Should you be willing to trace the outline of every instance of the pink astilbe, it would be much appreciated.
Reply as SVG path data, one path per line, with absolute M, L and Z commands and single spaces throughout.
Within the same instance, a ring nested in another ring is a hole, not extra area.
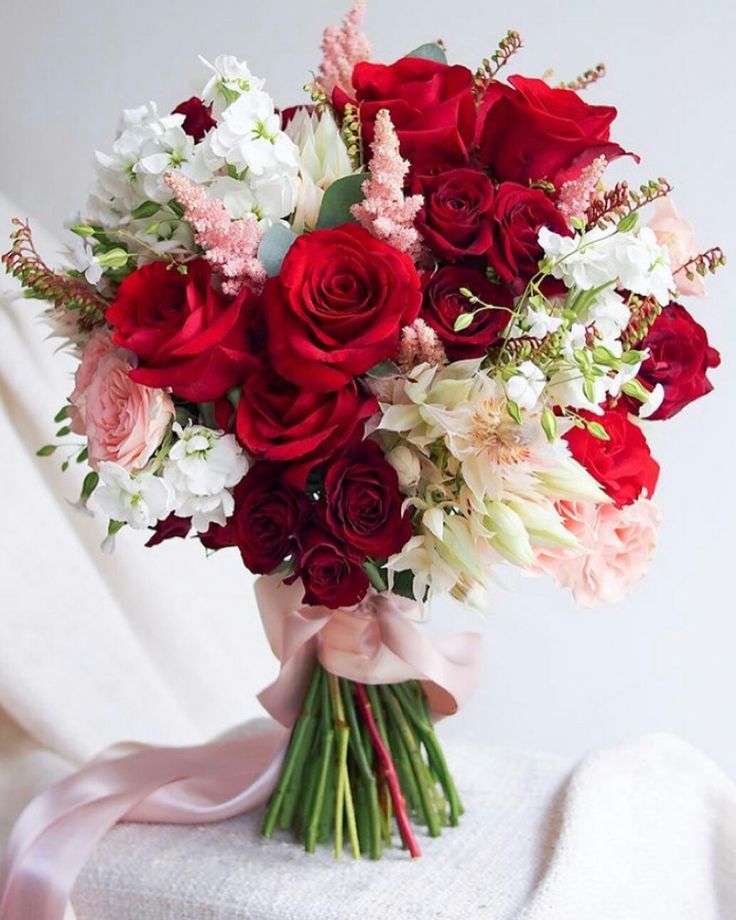
M 578 176 L 563 183 L 560 189 L 557 206 L 569 225 L 573 218 L 585 219 L 587 210 L 594 196 L 598 183 L 606 168 L 607 162 L 605 156 L 601 155 L 583 168 Z
M 399 350 L 396 362 L 400 369 L 406 373 L 419 364 L 426 363 L 433 366 L 446 365 L 448 361 L 444 348 L 435 331 L 419 317 L 410 325 L 402 327 Z
M 332 95 L 333 89 L 337 86 L 350 91 L 352 72 L 355 65 L 370 58 L 371 47 L 367 38 L 360 30 L 366 7 L 366 0 L 356 0 L 349 12 L 345 16 L 340 26 L 330 26 L 324 30 L 321 46 L 323 57 L 314 86 L 322 90 L 329 99 Z
M 410 167 L 409 162 L 400 156 L 399 141 L 388 111 L 380 110 L 376 118 L 374 139 L 371 146 L 372 154 L 368 167 L 371 177 L 362 184 L 364 200 L 352 206 L 351 212 L 361 225 L 375 237 L 387 243 L 396 249 L 409 255 L 416 261 L 420 256 L 422 249 L 419 235 L 414 225 L 414 220 L 423 203 L 423 195 L 404 196 L 404 179 Z
M 222 289 L 225 294 L 235 296 L 246 286 L 257 292 L 261 291 L 266 279 L 266 270 L 257 257 L 257 253 L 262 234 L 254 216 L 250 215 L 240 220 L 233 220 L 222 201 L 208 198 L 204 189 L 177 172 L 169 172 L 164 177 L 175 198 L 184 208 L 184 218 L 194 229 L 196 243 L 205 251 L 204 258 L 223 276 Z

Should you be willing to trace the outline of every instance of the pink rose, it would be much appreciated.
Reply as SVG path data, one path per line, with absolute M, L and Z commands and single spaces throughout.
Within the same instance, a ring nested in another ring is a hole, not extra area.
M 642 498 L 621 508 L 612 504 L 598 505 L 586 502 L 561 502 L 558 507 L 566 527 L 580 542 L 581 550 L 565 550 L 543 549 L 538 551 L 538 563 L 541 570 L 551 575 L 560 586 L 571 588 L 576 601 L 582 606 L 590 607 L 598 603 L 617 603 L 629 593 L 645 574 L 654 548 L 661 517 L 657 506 L 648 499 Z
M 700 252 L 692 226 L 680 215 L 670 198 L 666 197 L 657 201 L 654 206 L 654 214 L 648 226 L 653 230 L 659 244 L 665 246 L 668 250 L 678 293 L 684 296 L 706 296 L 705 280 L 697 273 L 692 280 L 688 278 L 682 267 L 687 261 Z
M 143 468 L 161 442 L 174 413 L 174 407 L 170 397 L 165 391 L 136 384 L 129 376 L 129 372 L 134 366 L 130 352 L 117 348 L 112 342 L 109 330 L 97 330 L 88 343 L 75 377 L 76 386 L 70 398 L 73 408 L 70 414 L 71 430 L 88 438 L 89 463 L 94 469 L 102 461 L 112 461 L 129 470 Z

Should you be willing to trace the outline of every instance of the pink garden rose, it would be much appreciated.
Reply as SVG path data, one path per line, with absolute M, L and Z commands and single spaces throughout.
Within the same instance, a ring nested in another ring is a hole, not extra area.
M 581 549 L 572 551 L 545 549 L 538 551 L 538 562 L 541 570 L 551 575 L 560 586 L 571 588 L 576 601 L 582 606 L 591 607 L 598 603 L 615 603 L 623 599 L 645 575 L 655 545 L 661 518 L 657 506 L 648 499 L 642 498 L 621 508 L 611 504 L 598 505 L 586 502 L 560 502 L 559 509 L 566 527 L 580 541 Z
M 130 470 L 143 468 L 159 445 L 174 414 L 174 407 L 170 397 L 165 391 L 140 385 L 129 378 L 129 372 L 133 366 L 131 353 L 118 348 L 112 343 L 109 330 L 97 330 L 90 339 L 75 377 L 76 386 L 70 398 L 73 408 L 70 414 L 72 431 L 88 438 L 89 463 L 95 470 L 101 461 L 112 461 Z
M 684 296 L 706 296 L 705 280 L 698 274 L 691 280 L 681 268 L 687 261 L 699 253 L 700 249 L 696 241 L 693 227 L 678 212 L 670 198 L 666 197 L 657 201 L 654 206 L 654 214 L 648 226 L 653 230 L 659 244 L 667 246 L 678 293 Z

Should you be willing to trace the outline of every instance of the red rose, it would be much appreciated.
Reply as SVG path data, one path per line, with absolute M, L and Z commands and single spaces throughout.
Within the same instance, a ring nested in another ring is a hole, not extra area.
M 251 371 L 245 379 L 236 417 L 236 433 L 239 440 L 250 454 L 256 457 L 290 465 L 285 477 L 289 483 L 302 487 L 312 467 L 334 456 L 348 444 L 362 439 L 365 421 L 376 409 L 375 398 L 362 393 L 353 379 L 335 391 L 317 392 L 303 389 L 279 376 L 272 367 L 264 364 Z
M 248 348 L 247 334 L 255 296 L 246 289 L 233 300 L 228 301 L 212 287 L 210 266 L 203 259 L 187 263 L 187 272 L 183 275 L 160 260 L 144 266 L 131 273 L 120 285 L 115 301 L 107 311 L 106 318 L 115 329 L 113 339 L 116 344 L 133 352 L 139 359 L 138 367 L 130 372 L 131 379 L 146 386 L 171 389 L 177 397 L 195 402 L 206 402 L 217 399 L 242 381 L 246 368 L 254 362 Z
M 602 154 L 609 162 L 626 153 L 620 146 L 609 141 L 610 125 L 618 113 L 614 107 L 588 105 L 574 91 L 550 87 L 544 80 L 513 76 L 508 79 L 511 86 L 494 82 L 480 105 L 477 135 L 478 156 L 498 181 L 513 181 L 526 184 L 531 180 L 549 180 L 558 187 L 565 178 L 562 174 L 575 164 L 576 171 Z
M 372 441 L 364 441 L 348 453 L 340 457 L 330 465 L 324 480 L 325 520 L 331 531 L 352 548 L 372 557 L 384 558 L 399 551 L 412 535 L 410 516 L 401 512 L 403 498 L 399 490 L 398 477 L 393 467 L 386 461 L 379 445 Z
M 714 388 L 706 375 L 707 370 L 718 366 L 721 360 L 719 352 L 709 345 L 706 331 L 683 306 L 672 302 L 659 316 L 641 345 L 641 349 L 648 348 L 650 355 L 640 369 L 639 379 L 651 388 L 658 384 L 664 387 L 664 400 L 656 412 L 652 414 L 651 419 L 669 419 L 692 401 L 709 393 Z
M 415 168 L 434 168 L 468 162 L 468 149 L 475 132 L 475 100 L 473 94 L 474 75 L 465 67 L 415 58 L 403 58 L 391 65 L 360 63 L 353 70 L 352 79 L 354 99 L 338 86 L 333 93 L 333 102 L 340 112 L 350 102 L 359 106 L 364 144 L 372 143 L 377 113 L 384 108 L 389 111 L 400 142 L 401 152 Z
M 538 241 L 539 229 L 544 226 L 561 235 L 572 234 L 562 215 L 548 196 L 541 189 L 532 189 L 513 182 L 503 182 L 497 189 L 491 213 L 492 219 L 492 239 L 488 253 L 488 260 L 502 281 L 509 283 L 517 281 L 524 284 L 538 271 L 538 263 L 543 253 Z
M 310 390 L 319 391 L 338 389 L 382 360 L 394 356 L 398 347 L 400 326 L 416 319 L 421 303 L 420 279 L 410 258 L 375 238 L 357 224 L 349 224 L 335 229 L 315 231 L 299 237 L 287 254 L 278 277 L 269 279 L 265 289 L 263 311 L 269 330 L 269 349 L 273 363 L 281 375 Z
M 443 344 L 448 358 L 452 361 L 481 357 L 488 348 L 497 342 L 502 331 L 508 324 L 510 317 L 508 310 L 513 304 L 513 297 L 506 288 L 490 282 L 482 271 L 467 266 L 443 266 L 425 281 L 422 318 L 437 333 Z M 458 316 L 473 309 L 467 298 L 459 294 L 460 288 L 466 288 L 486 304 L 498 306 L 497 310 L 483 310 L 475 315 L 471 325 L 460 331 L 455 332 L 454 325 Z
M 312 505 L 304 492 L 296 490 L 282 481 L 282 470 L 272 464 L 261 462 L 255 464 L 234 490 L 235 508 L 230 522 L 234 543 L 239 547 L 244 563 L 250 571 L 256 574 L 270 574 L 289 556 L 295 552 L 295 540 L 309 517 Z
M 154 547 L 169 539 L 176 538 L 185 538 L 189 534 L 191 527 L 191 518 L 180 517 L 173 513 L 166 518 L 157 522 L 152 528 L 153 534 L 146 543 L 146 547 Z
M 300 539 L 294 574 L 289 581 L 301 578 L 305 589 L 303 603 L 332 609 L 352 606 L 360 602 L 368 591 L 369 580 L 362 566 L 363 558 L 355 554 L 321 526 L 315 523 L 307 529 Z
M 629 420 L 627 412 L 622 408 L 605 411 L 602 417 L 581 411 L 582 418 L 596 421 L 602 425 L 609 436 L 609 441 L 596 438 L 585 429 L 574 428 L 565 435 L 573 457 L 600 483 L 618 508 L 632 503 L 645 492 L 649 498 L 654 494 L 659 474 L 659 465 L 651 455 L 646 439 L 640 428 Z
M 180 104 L 174 109 L 172 114 L 181 114 L 185 116 L 182 125 L 183 130 L 197 142 L 201 141 L 207 132 L 218 124 L 212 115 L 212 104 L 207 105 L 198 97 L 194 96 Z
M 412 184 L 412 191 L 424 195 L 424 203 L 416 219 L 416 226 L 428 246 L 438 257 L 452 262 L 486 253 L 491 239 L 491 230 L 489 218 L 494 198 L 493 184 L 482 171 L 469 168 L 458 168 L 435 175 L 418 177 Z

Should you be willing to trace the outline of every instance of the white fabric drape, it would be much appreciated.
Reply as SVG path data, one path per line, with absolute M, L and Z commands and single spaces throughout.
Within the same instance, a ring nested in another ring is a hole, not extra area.
M 559 759 L 484 749 L 461 749 L 454 758 L 469 810 L 462 828 L 426 845 L 426 858 L 417 866 L 393 853 L 382 864 L 334 865 L 327 853 L 311 859 L 293 847 L 259 842 L 255 816 L 204 828 L 122 826 L 111 833 L 81 877 L 74 900 L 79 920 L 169 920 L 270 918 L 481 917 L 495 920 L 727 920 L 736 916 L 736 787 L 699 753 L 675 739 L 660 735 L 589 756 L 573 771 Z M 3 519 L 0 538 L 0 842 L 21 808 L 38 790 L 117 740 L 173 744 L 202 741 L 260 712 L 254 694 L 276 671 L 260 626 L 249 579 L 234 552 L 205 557 L 198 543 L 176 541 L 149 551 L 138 534 L 121 534 L 114 557 L 99 553 L 103 522 L 85 517 L 64 499 L 76 499 L 82 471 L 59 472 L 60 458 L 38 459 L 35 449 L 53 439 L 53 417 L 69 393 L 72 362 L 55 354 L 38 320 L 39 304 L 14 298 L 12 282 L 0 278 L 0 446 Z M 40 252 L 53 261 L 54 241 L 37 231 Z M 14 208 L 0 198 L 0 229 L 6 227 Z

